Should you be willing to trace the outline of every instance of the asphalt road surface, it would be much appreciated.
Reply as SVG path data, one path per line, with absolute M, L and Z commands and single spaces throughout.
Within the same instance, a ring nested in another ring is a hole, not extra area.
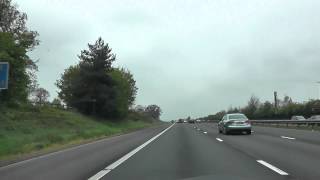
M 253 127 L 253 135 L 225 135 L 219 134 L 216 125 L 212 123 L 188 124 L 183 124 L 165 125 L 159 127 L 146 129 L 136 132 L 96 142 L 25 161 L 0 168 L 0 179 L 16 180 L 25 179 L 43 179 L 48 180 L 59 179 L 74 180 L 89 179 L 95 180 L 99 179 L 106 180 L 173 180 L 177 179 L 190 180 L 264 180 L 320 180 L 320 132 L 312 131 L 265 127 Z

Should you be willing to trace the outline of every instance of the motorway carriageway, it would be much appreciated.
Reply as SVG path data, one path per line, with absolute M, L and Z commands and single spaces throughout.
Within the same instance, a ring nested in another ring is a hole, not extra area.
M 47 180 L 56 179 L 77 180 L 82 179 L 99 180 L 173 180 L 177 179 L 192 180 L 257 180 L 290 180 L 320 180 L 320 132 L 312 131 L 265 127 L 253 127 L 252 135 L 224 135 L 218 133 L 217 125 L 213 123 L 205 123 L 193 124 L 181 123 L 172 125 L 169 124 L 142 130 L 124 135 L 106 139 L 24 161 L 0 168 L 0 179 L 17 180 L 24 179 Z

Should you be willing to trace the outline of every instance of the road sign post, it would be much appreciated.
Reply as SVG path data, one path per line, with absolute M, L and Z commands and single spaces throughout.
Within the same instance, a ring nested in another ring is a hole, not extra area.
M 7 62 L 0 62 L 0 91 L 4 89 L 8 89 L 9 72 L 9 63 Z

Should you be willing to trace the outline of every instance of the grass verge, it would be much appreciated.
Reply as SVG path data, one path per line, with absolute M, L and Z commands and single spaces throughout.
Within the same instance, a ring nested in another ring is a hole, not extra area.
M 18 158 L 24 155 L 39 152 L 51 151 L 72 145 L 90 141 L 110 136 L 124 133 L 156 125 L 143 117 L 133 113 L 128 116 L 131 120 L 126 119 L 118 122 L 107 121 L 96 119 L 73 112 L 50 107 L 43 107 L 41 108 L 37 108 L 18 110 L 16 109 L 4 108 L 0 110 L 0 161 L 6 161 Z

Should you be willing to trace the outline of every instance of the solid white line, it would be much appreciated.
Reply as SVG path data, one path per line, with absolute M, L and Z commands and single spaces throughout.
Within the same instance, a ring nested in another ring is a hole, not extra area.
M 207 134 L 206 130 L 205 132 L 202 133 Z
M 102 178 L 104 176 L 112 170 L 102 170 L 90 178 L 88 179 L 90 180 L 94 180 Z
M 290 139 L 291 140 L 295 140 L 295 138 L 283 136 L 281 136 L 281 138 Z
M 169 127 L 164 130 L 138 147 L 130 152 L 119 159 L 102 170 L 90 178 L 88 179 L 91 180 L 98 180 L 104 176 L 112 170 L 116 168 L 118 166 L 124 162 L 139 151 L 156 139 L 163 134 L 172 127 L 175 123 Z
M 265 166 L 281 175 L 287 175 L 289 174 L 276 167 L 262 160 L 257 160 L 257 162 Z
M 218 138 L 215 139 L 221 142 L 224 141 L 222 139 Z

